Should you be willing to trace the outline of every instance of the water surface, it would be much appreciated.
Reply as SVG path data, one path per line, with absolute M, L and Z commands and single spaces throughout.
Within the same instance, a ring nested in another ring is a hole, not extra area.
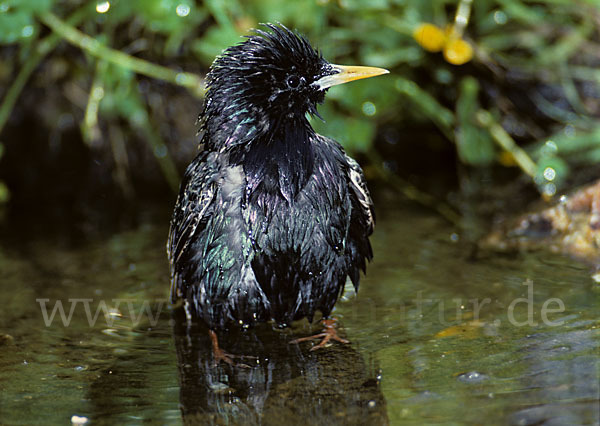
M 24 241 L 7 238 L 0 247 L 0 292 L 4 301 L 0 316 L 0 424 L 68 424 L 74 415 L 88 418 L 90 423 L 225 424 L 593 424 L 599 423 L 599 285 L 590 278 L 590 267 L 568 257 L 541 252 L 501 254 L 479 250 L 439 217 L 400 206 L 381 211 L 373 241 L 375 258 L 357 296 L 338 303 L 335 311 L 342 333 L 353 342 L 310 353 L 311 344 L 289 345 L 287 341 L 320 329 L 301 322 L 282 332 L 267 326 L 223 336 L 222 343 L 230 352 L 254 356 L 243 360 L 251 368 L 214 367 L 205 330 L 199 325 L 187 328 L 168 303 L 168 268 L 164 251 L 168 220 L 150 220 L 135 229 L 75 247 L 42 237 Z M 58 310 L 50 317 L 57 302 L 63 303 L 64 319 Z

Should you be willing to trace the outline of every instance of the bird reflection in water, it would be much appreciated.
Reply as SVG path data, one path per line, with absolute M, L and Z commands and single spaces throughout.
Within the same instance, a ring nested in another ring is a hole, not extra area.
M 248 330 L 234 329 L 223 335 L 223 345 L 236 354 L 246 354 L 242 361 L 247 367 L 214 362 L 210 339 L 204 324 L 187 325 L 180 308 L 175 313 L 174 332 L 178 361 L 180 389 L 180 403 L 184 424 L 266 425 L 271 424 L 355 424 L 384 425 L 388 423 L 383 395 L 380 390 L 378 372 L 374 366 L 367 366 L 361 355 L 349 345 L 336 344 L 318 351 L 310 351 L 308 343 L 290 344 L 291 333 L 274 331 L 267 323 Z

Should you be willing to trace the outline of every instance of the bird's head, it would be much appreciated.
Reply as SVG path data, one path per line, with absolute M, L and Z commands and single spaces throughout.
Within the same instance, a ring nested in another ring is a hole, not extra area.
M 207 78 L 208 89 L 204 113 L 204 120 L 216 119 L 218 127 L 236 127 L 243 121 L 259 129 L 262 123 L 270 123 L 296 119 L 305 120 L 306 113 L 317 115 L 317 105 L 323 102 L 326 90 L 331 86 L 358 79 L 384 74 L 389 71 L 378 68 L 334 65 L 330 63 L 322 57 L 321 53 L 312 47 L 307 39 L 281 25 L 265 24 L 267 31 L 257 30 L 243 42 L 229 48 L 213 62 Z M 210 123 L 204 123 L 210 127 Z

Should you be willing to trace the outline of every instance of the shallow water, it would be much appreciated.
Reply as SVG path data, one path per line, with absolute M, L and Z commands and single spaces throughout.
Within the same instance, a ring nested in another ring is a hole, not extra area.
M 600 285 L 591 280 L 590 268 L 568 257 L 541 252 L 505 254 L 478 251 L 451 227 L 434 215 L 397 207 L 380 213 L 373 241 L 375 258 L 357 296 L 338 303 L 335 314 L 350 345 L 337 344 L 320 351 L 310 352 L 311 343 L 289 346 L 288 341 L 319 329 L 302 322 L 282 331 L 265 326 L 249 332 L 233 332 L 220 340 L 229 352 L 254 356 L 241 360 L 251 368 L 214 367 L 207 337 L 202 326 L 184 327 L 178 313 L 168 305 L 168 270 L 164 248 L 168 222 L 160 220 L 94 243 L 72 248 L 46 238 L 23 243 L 5 242 L 0 246 L 0 292 L 4 301 L 0 316 L 0 424 L 68 424 L 74 414 L 95 423 L 301 424 L 599 424 Z M 63 304 L 64 318 L 52 312 L 59 300 Z

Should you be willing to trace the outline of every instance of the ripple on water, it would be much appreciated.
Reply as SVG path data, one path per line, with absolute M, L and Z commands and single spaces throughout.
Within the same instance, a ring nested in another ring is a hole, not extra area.
M 457 376 L 457 380 L 461 382 L 466 383 L 475 384 L 483 382 L 489 379 L 490 378 L 486 374 L 480 373 L 476 371 L 472 371 L 470 372 L 462 373 Z

